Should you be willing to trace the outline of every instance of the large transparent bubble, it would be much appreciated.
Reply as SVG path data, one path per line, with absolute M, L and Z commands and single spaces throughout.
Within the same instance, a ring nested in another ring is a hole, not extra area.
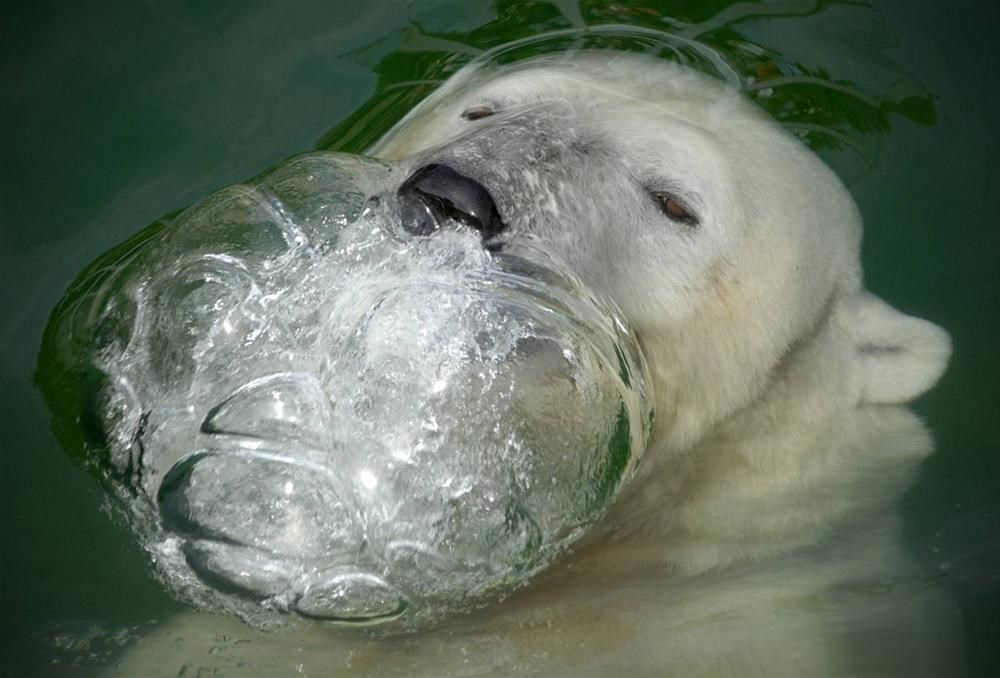
M 91 459 L 103 472 L 167 584 L 190 601 L 264 623 L 292 614 L 350 624 L 416 624 L 484 604 L 517 588 L 584 534 L 631 476 L 646 444 L 651 419 L 643 362 L 633 335 L 612 304 L 587 289 L 542 243 L 517 237 L 500 253 L 485 250 L 477 232 L 450 223 L 429 237 L 412 236 L 400 228 L 395 192 L 402 179 L 396 168 L 356 156 L 320 152 L 293 159 L 251 182 L 221 190 L 86 273 L 53 321 L 57 333 L 67 334 L 82 381 Z

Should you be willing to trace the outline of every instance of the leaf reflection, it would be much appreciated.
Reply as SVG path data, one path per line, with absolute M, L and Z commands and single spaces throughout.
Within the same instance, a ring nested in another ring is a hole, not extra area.
M 767 3 L 690 0 L 674 2 L 608 2 L 604 0 L 538 0 L 531 2 L 500 0 L 492 20 L 466 32 L 427 31 L 417 16 L 408 27 L 350 55 L 379 76 L 376 91 L 366 104 L 320 138 L 318 148 L 359 153 L 379 138 L 392 124 L 463 65 L 478 57 L 504 62 L 561 51 L 586 48 L 620 49 L 643 52 L 699 67 L 697 52 L 737 84 L 772 116 L 820 154 L 849 182 L 876 165 L 884 138 L 895 114 L 922 126 L 933 126 L 938 119 L 932 94 L 887 54 L 897 42 L 878 12 L 867 2 L 852 0 L 793 0 Z M 505 44 L 514 46 L 490 53 Z

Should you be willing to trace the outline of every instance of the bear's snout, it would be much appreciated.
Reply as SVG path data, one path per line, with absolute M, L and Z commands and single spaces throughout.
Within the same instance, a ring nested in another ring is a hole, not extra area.
M 490 192 L 480 183 L 443 164 L 430 164 L 419 168 L 403 183 L 398 192 L 401 202 L 401 216 L 403 228 L 414 235 L 429 235 L 449 220 L 460 222 L 480 232 L 484 241 L 488 241 L 504 230 L 505 226 Z

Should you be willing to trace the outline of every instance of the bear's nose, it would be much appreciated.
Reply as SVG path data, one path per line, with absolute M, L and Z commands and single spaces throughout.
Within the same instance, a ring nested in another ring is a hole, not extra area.
M 443 164 L 430 164 L 420 168 L 402 184 L 398 191 L 401 202 L 401 215 L 403 228 L 414 235 L 429 235 L 450 219 L 464 224 L 480 232 L 484 240 L 489 240 L 503 230 L 504 226 L 494 201 L 488 190 L 480 183 Z

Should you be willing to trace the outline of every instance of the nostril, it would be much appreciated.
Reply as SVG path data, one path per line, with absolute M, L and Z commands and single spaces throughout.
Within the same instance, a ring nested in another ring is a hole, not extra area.
M 402 202 L 402 223 L 406 230 L 417 235 L 427 235 L 435 231 L 446 221 L 454 220 L 478 230 L 486 241 L 503 230 L 504 225 L 493 199 L 488 190 L 480 183 L 443 164 L 431 164 L 420 168 L 402 184 L 398 192 Z

